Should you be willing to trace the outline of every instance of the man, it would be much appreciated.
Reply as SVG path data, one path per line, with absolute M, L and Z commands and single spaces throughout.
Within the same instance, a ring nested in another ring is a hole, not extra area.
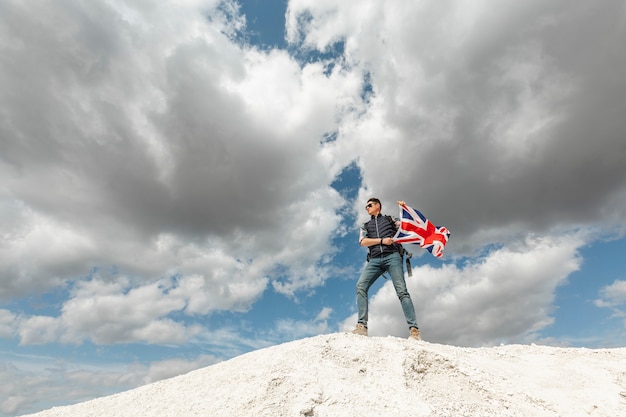
M 420 340 L 420 332 L 416 320 L 415 310 L 405 282 L 402 260 L 400 253 L 400 245 L 394 243 L 392 238 L 395 233 L 395 226 L 389 218 L 381 214 L 382 204 L 377 198 L 370 198 L 365 208 L 371 217 L 369 221 L 363 225 L 360 235 L 360 245 L 369 248 L 369 260 L 361 274 L 356 286 L 358 314 L 358 321 L 353 334 L 367 336 L 368 332 L 367 326 L 368 316 L 368 290 L 383 273 L 388 272 L 402 307 L 403 312 L 410 330 L 410 338 Z M 405 204 L 399 200 L 398 204 Z

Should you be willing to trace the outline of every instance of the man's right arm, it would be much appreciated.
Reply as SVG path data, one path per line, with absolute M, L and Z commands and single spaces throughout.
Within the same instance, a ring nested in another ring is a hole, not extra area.
M 368 247 L 373 246 L 378 244 L 389 245 L 393 244 L 393 240 L 391 237 L 383 238 L 372 238 L 366 237 L 366 231 L 363 229 L 361 229 L 360 237 L 360 241 L 359 242 L 361 246 Z
M 394 242 L 392 237 L 382 238 L 371 238 L 367 237 L 367 231 L 365 227 L 361 227 L 360 232 L 359 243 L 361 246 L 368 247 L 373 246 L 378 244 L 387 245 L 392 245 Z

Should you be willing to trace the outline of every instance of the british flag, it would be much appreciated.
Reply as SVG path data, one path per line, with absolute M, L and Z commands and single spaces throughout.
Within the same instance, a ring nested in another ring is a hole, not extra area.
M 450 234 L 447 228 L 433 225 L 420 211 L 399 203 L 400 211 L 400 224 L 393 240 L 397 243 L 417 244 L 430 252 L 436 257 L 441 257 L 445 246 L 449 238 Z

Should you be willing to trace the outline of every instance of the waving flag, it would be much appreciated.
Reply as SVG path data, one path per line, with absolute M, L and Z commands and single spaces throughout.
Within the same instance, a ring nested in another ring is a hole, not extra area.
M 429 220 L 424 217 L 422 213 L 399 202 L 400 212 L 400 225 L 393 239 L 397 243 L 417 244 L 430 252 L 436 257 L 441 257 L 445 246 L 451 233 L 445 227 L 433 225 Z

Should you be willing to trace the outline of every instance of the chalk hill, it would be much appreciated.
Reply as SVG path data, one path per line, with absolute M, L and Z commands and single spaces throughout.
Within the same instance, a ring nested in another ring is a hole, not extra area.
M 317 416 L 321 417 L 390 416 L 462 416 L 527 417 L 626 416 L 626 348 L 593 350 L 580 348 L 561 348 L 530 345 L 511 345 L 483 348 L 464 348 L 390 337 L 362 337 L 349 334 L 329 334 L 295 341 L 252 352 L 190 373 L 121 393 L 70 406 L 54 408 L 31 415 L 40 417 L 115 416 L 125 417 L 174 416 L 240 417 Z

